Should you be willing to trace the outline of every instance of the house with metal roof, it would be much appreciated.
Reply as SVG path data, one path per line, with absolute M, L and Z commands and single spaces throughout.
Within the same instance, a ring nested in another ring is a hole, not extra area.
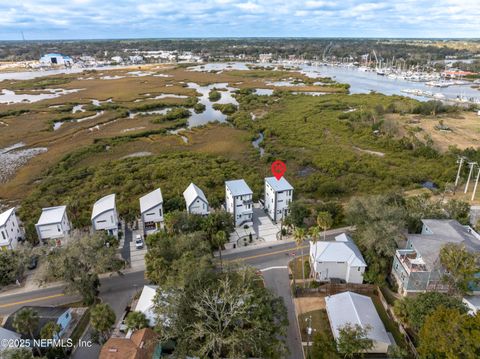
M 226 211 L 232 214 L 235 222 L 235 226 L 239 226 L 248 222 L 252 222 L 253 216 L 253 192 L 243 179 L 225 181 L 226 195 Z
M 71 225 L 67 215 L 66 206 L 57 206 L 55 207 L 43 208 L 41 215 L 38 221 L 35 225 L 38 237 L 42 242 L 49 240 L 55 240 L 57 245 L 61 245 L 63 239 L 69 236 L 71 229 Z
M 333 279 L 341 280 L 347 283 L 363 283 L 363 276 L 367 265 L 360 251 L 351 238 L 347 234 L 343 234 L 336 236 L 334 241 L 317 241 L 316 243 L 310 242 L 309 257 L 314 278 L 318 281 L 329 281 Z
M 331 329 L 335 340 L 339 340 L 339 330 L 347 325 L 358 325 L 367 330 L 367 337 L 373 341 L 373 348 L 367 353 L 387 353 L 389 346 L 393 343 L 393 338 L 388 334 L 382 321 L 370 297 L 352 292 L 345 292 L 334 295 L 328 296 L 325 299 L 326 309 L 330 324 Z
M 21 342 L 19 340 L 21 339 L 21 335 L 14 331 L 1 327 L 0 328 L 0 343 L 2 343 L 2 345 L 0 345 L 0 357 L 4 357 L 2 354 L 3 351 L 9 349 L 15 349 L 19 347 L 14 344 Z
M 156 322 L 156 316 L 154 312 L 154 299 L 158 286 L 152 285 L 144 285 L 143 289 L 135 307 L 135 311 L 142 312 L 146 317 L 151 327 L 155 326 Z
M 93 207 L 91 218 L 93 229 L 96 231 L 104 230 L 108 233 L 106 234 L 118 237 L 118 232 L 119 222 L 118 213 L 116 208 L 116 204 L 115 200 L 116 198 L 115 194 L 110 194 L 96 201 Z
M 2 213 L 0 213 L 0 250 L 5 250 L 7 249 L 12 250 L 16 249 L 18 242 L 24 239 L 24 231 L 18 218 L 16 214 L 15 208 L 13 207 Z
M 163 204 L 163 199 L 161 190 L 158 188 L 144 196 L 139 199 L 140 205 L 141 219 L 143 224 L 143 228 L 144 234 L 148 234 L 153 233 L 160 229 L 164 221 Z
M 62 66 L 69 67 L 73 65 L 73 61 L 71 57 L 62 54 L 56 53 L 50 53 L 43 55 L 39 60 L 41 65 L 48 66 Z
M 192 182 L 183 193 L 184 198 L 186 203 L 186 208 L 187 212 L 191 214 L 208 215 L 209 213 L 209 204 L 207 199 L 203 191 L 197 186 Z
M 400 293 L 404 295 L 427 291 L 448 291 L 448 285 L 442 281 L 444 273 L 439 257 L 441 249 L 447 244 L 452 243 L 462 245 L 468 250 L 472 252 L 480 253 L 480 235 L 474 231 L 471 227 L 462 225 L 458 221 L 450 219 L 446 220 L 428 219 L 422 219 L 423 226 L 421 234 L 407 234 L 407 243 L 405 249 L 398 249 L 395 254 L 391 273 L 392 277 L 398 285 Z M 479 288 L 472 286 L 472 291 L 479 292 Z
M 293 197 L 293 187 L 283 176 L 278 180 L 274 177 L 265 177 L 264 199 L 265 203 L 264 204 L 265 210 L 274 223 L 284 219 L 289 213 L 289 206 Z

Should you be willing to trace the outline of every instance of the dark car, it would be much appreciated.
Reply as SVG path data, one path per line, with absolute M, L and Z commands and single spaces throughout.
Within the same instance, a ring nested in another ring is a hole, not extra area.
M 35 256 L 31 257 L 29 262 L 27 266 L 28 269 L 31 270 L 35 269 L 37 267 L 38 263 L 38 256 Z

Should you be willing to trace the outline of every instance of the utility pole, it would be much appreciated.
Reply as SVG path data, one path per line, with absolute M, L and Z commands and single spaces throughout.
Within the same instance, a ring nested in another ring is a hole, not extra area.
M 469 184 L 469 180 L 470 181 L 474 166 L 478 163 L 474 162 L 469 162 L 468 164 L 470 168 L 469 173 L 465 187 L 464 192 L 465 193 L 467 193 Z
M 310 314 L 310 316 L 305 319 L 305 320 L 308 324 L 307 325 L 306 332 L 307 330 L 307 359 L 309 356 L 310 352 L 310 341 L 313 330 L 312 325 L 312 317 Z
M 457 187 L 460 176 L 462 166 L 465 159 L 464 157 L 460 157 L 458 161 L 457 159 L 457 163 L 459 163 L 459 165 L 455 182 L 455 187 L 454 192 L 456 188 Z
M 479 166 L 476 178 L 474 187 L 471 199 L 472 202 L 474 200 L 478 184 L 480 177 L 480 168 Z

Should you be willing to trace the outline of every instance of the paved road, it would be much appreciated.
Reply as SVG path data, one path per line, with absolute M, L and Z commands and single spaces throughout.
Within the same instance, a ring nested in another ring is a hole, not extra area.
M 291 242 L 287 242 L 279 245 L 256 248 L 246 251 L 225 254 L 223 257 L 226 261 L 237 260 L 260 269 L 262 272 L 266 286 L 272 290 L 275 294 L 282 297 L 288 311 L 289 325 L 287 331 L 287 336 L 286 340 L 290 353 L 288 358 L 295 359 L 303 358 L 303 353 L 301 345 L 301 340 L 299 336 L 298 326 L 292 297 L 289 285 L 288 271 L 287 267 L 288 261 L 292 259 L 290 253 L 295 252 L 295 243 Z
M 286 242 L 280 244 L 259 246 L 243 248 L 224 252 L 222 257 L 226 261 L 238 261 L 255 267 L 262 271 L 267 287 L 283 298 L 288 311 L 289 325 L 287 335 L 287 344 L 290 351 L 288 358 L 295 359 L 303 358 L 303 354 L 300 341 L 292 297 L 290 292 L 287 266 L 288 261 L 292 258 L 290 254 L 296 250 L 295 242 Z M 146 283 L 143 270 L 119 276 L 115 274 L 110 277 L 101 279 L 100 296 L 102 300 L 112 306 L 119 320 L 125 308 L 132 298 L 135 292 Z M 59 305 L 78 300 L 77 296 L 66 296 L 62 293 L 63 287 L 41 288 L 31 292 L 0 297 L 0 316 L 7 315 L 24 305 Z M 99 346 L 88 349 L 78 349 L 75 353 L 74 358 L 94 358 L 98 356 Z M 88 331 L 84 339 L 90 338 Z M 307 241 L 304 246 L 307 247 Z
M 107 286 L 102 284 L 100 297 L 102 301 L 109 304 L 115 312 L 117 319 L 117 324 L 121 319 L 122 314 L 127 306 L 131 301 L 134 295 L 146 282 L 144 278 L 144 272 L 129 273 L 122 277 L 114 277 L 110 278 Z M 74 352 L 71 359 L 98 358 L 101 348 L 98 344 L 91 347 L 80 347 Z M 90 340 L 91 333 L 91 329 L 90 327 L 82 338 L 85 341 Z

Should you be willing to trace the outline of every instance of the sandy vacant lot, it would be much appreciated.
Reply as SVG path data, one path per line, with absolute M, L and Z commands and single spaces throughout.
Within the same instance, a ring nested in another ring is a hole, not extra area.
M 425 141 L 425 135 L 429 135 L 433 141 L 435 147 L 442 151 L 448 150 L 449 146 L 457 146 L 460 150 L 471 147 L 478 148 L 480 145 L 480 117 L 474 112 L 465 112 L 458 115 L 452 116 L 444 116 L 435 118 L 416 115 L 401 116 L 397 115 L 390 115 L 390 118 L 395 120 L 401 127 L 402 134 L 410 130 L 414 131 L 416 137 L 420 140 Z M 441 119 L 444 126 L 450 128 L 450 131 L 439 130 L 435 128 L 439 123 Z
M 319 296 L 317 297 L 305 297 L 295 298 L 294 301 L 295 306 L 297 315 L 299 315 L 317 310 L 325 309 L 325 301 L 324 297 Z

